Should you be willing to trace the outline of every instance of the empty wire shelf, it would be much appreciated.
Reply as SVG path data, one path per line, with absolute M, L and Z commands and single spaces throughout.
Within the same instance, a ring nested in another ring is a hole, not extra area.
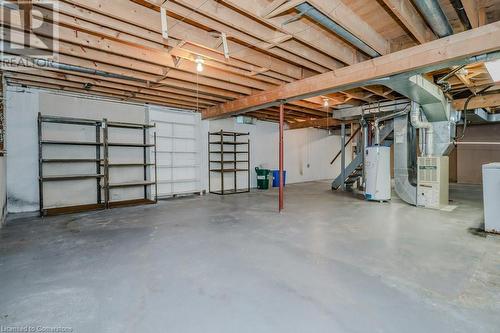
M 116 183 L 112 183 L 108 184 L 108 187 L 111 188 L 127 187 L 142 186 L 154 185 L 156 183 L 153 181 L 130 181 L 128 182 Z
M 104 144 L 100 142 L 90 141 L 72 141 L 52 140 L 41 140 L 40 142 L 43 144 L 65 145 L 79 145 L 98 146 L 102 145 Z
M 43 176 L 42 179 L 44 181 L 55 181 L 72 180 L 83 179 L 96 178 L 100 178 L 105 176 L 102 174 L 75 174 L 73 175 L 61 175 Z

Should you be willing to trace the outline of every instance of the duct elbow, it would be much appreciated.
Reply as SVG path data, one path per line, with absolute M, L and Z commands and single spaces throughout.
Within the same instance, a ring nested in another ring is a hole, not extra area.
M 433 156 L 433 140 L 434 132 L 433 125 L 429 122 L 421 120 L 421 115 L 420 106 L 417 102 L 412 102 L 412 106 L 410 115 L 410 119 L 412 126 L 418 129 L 425 129 L 425 156 Z
M 432 129 L 432 124 L 426 121 L 422 121 L 421 119 L 421 115 L 420 106 L 417 102 L 412 102 L 412 108 L 410 116 L 412 126 L 413 126 L 418 129 L 428 129 L 426 130 Z

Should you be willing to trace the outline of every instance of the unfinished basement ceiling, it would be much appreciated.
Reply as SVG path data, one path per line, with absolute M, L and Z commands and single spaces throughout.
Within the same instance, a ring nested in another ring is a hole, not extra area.
M 216 105 L 277 87 L 281 85 L 370 59 L 366 53 L 307 15 L 300 15 L 296 7 L 305 1 L 261 0 L 173 0 L 166 3 L 168 19 L 168 39 L 163 38 L 160 10 L 161 0 L 59 0 L 59 15 L 53 23 L 59 27 L 59 63 L 72 66 L 34 70 L 21 69 L 5 72 L 5 78 L 9 84 L 88 93 L 130 101 L 142 102 L 201 111 Z M 399 11 L 394 0 L 310 0 L 306 2 L 381 55 L 387 54 L 438 38 L 409 0 L 403 2 L 406 10 Z M 358 105 L 396 99 L 399 95 L 382 86 L 369 86 L 294 102 L 287 104 L 286 122 L 292 123 L 324 117 L 327 112 L 323 105 L 325 98 L 331 107 L 346 105 Z M 5 29 L 2 38 L 15 43 L 24 43 L 20 18 L 13 17 L 9 22 L 1 22 Z M 481 24 L 491 23 L 500 17 L 500 0 L 488 0 L 477 11 L 483 18 Z M 449 0 L 439 1 L 455 33 L 463 31 L 464 27 Z M 278 119 L 277 108 L 269 107 L 247 114 L 261 119 L 273 121 Z M 204 62 L 204 70 L 197 74 L 195 61 L 200 56 Z M 46 17 L 49 8 L 42 4 L 33 6 Z M 227 35 L 228 54 L 224 53 L 222 33 Z M 454 87 L 463 87 L 463 80 L 451 80 Z M 36 33 L 42 38 L 48 36 L 43 30 Z M 103 76 L 91 71 L 100 71 L 111 75 Z M 75 71 L 75 66 L 86 70 Z

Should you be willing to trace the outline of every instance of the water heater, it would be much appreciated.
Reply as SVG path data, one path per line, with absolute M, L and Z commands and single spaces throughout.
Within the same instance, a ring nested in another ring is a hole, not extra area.
M 365 170 L 366 184 L 365 197 L 367 200 L 382 201 L 386 201 L 391 199 L 391 186 L 390 163 L 390 147 L 380 146 L 373 146 L 365 149 Z
M 426 207 L 439 209 L 449 204 L 449 160 L 447 156 L 433 156 L 429 157 L 418 157 L 417 205 Z

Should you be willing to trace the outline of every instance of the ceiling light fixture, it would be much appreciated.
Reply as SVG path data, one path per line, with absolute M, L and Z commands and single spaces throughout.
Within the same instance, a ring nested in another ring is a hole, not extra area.
M 324 98 L 323 101 L 323 107 L 328 108 L 329 106 L 329 100 L 326 98 Z
M 491 77 L 494 82 L 500 82 L 500 59 L 494 61 L 486 62 L 485 65 Z
M 203 65 L 204 64 L 204 60 L 200 57 L 198 56 L 195 61 L 196 65 L 197 64 L 196 68 L 197 72 L 202 72 L 204 68 Z

